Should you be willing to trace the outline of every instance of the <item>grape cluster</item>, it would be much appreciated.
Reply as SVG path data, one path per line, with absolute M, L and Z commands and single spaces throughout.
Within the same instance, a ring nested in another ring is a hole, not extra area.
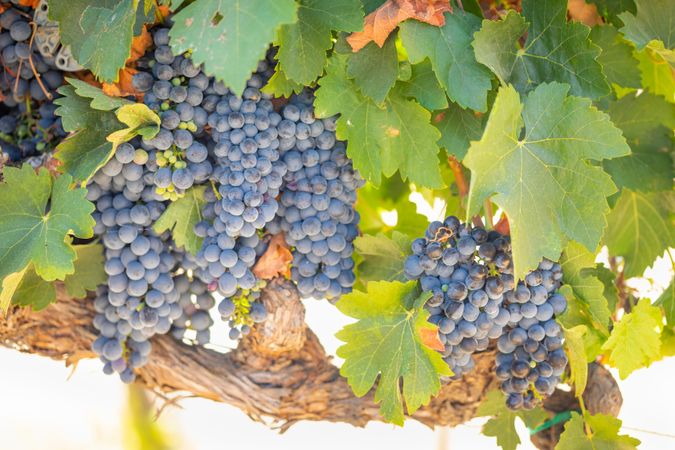
M 544 259 L 537 270 L 530 272 L 518 286 L 507 294 L 510 316 L 509 331 L 500 337 L 497 344 L 498 349 L 496 374 L 498 379 L 502 380 L 501 389 L 507 396 L 507 406 L 512 409 L 531 409 L 537 404 L 539 399 L 551 395 L 559 382 L 567 364 L 567 358 L 563 349 L 563 332 L 553 316 L 563 313 L 568 305 L 564 296 L 556 292 L 561 283 L 563 273 L 560 265 Z
M 287 243 L 293 248 L 293 264 L 291 275 L 303 297 L 334 299 L 350 291 L 355 281 L 353 254 L 353 241 L 358 235 L 359 214 L 355 211 L 356 191 L 364 182 L 347 156 L 344 142 L 337 141 L 335 134 L 336 118 L 316 119 L 311 104 L 313 100 L 311 94 L 295 97 L 282 111 L 283 119 L 278 123 L 279 145 L 288 172 L 285 177 L 285 185 L 280 200 L 279 221 L 273 225 L 274 231 L 284 230 Z
M 10 108 L 5 105 L 0 105 L 0 151 L 8 155 L 9 161 L 17 162 L 45 151 L 52 150 L 66 135 L 61 122 L 61 118 L 55 115 L 56 105 L 51 102 L 45 102 L 35 108 L 29 101 Z
M 439 326 L 439 337 L 444 346 L 443 356 L 457 379 L 474 367 L 472 353 L 487 349 L 491 340 L 498 339 L 497 376 L 503 381 L 502 390 L 508 394 L 507 406 L 514 409 L 534 407 L 539 398 L 550 395 L 558 382 L 567 362 L 562 346 L 562 332 L 553 317 L 566 309 L 565 297 L 555 292 L 561 284 L 562 273 L 560 265 L 545 259 L 537 270 L 530 272 L 523 282 L 516 283 L 513 276 L 510 239 L 495 231 L 487 231 L 481 227 L 470 227 L 451 215 L 442 222 L 436 221 L 429 224 L 424 237 L 412 241 L 412 254 L 404 262 L 404 273 L 408 279 L 419 280 L 421 289 L 432 294 L 425 306 L 430 313 L 429 321 Z
M 2 77 L 0 77 L 0 87 L 5 105 L 11 107 L 23 102 L 27 98 L 39 101 L 46 100 L 63 82 L 63 75 L 61 71 L 56 69 L 56 65 L 52 58 L 43 56 L 32 44 L 31 39 L 33 35 L 31 9 L 14 6 L 0 13 L 0 53 L 3 65 Z
M 202 140 L 209 113 L 213 111 L 218 100 L 227 90 L 224 85 L 205 75 L 200 67 L 194 64 L 189 57 L 182 55 L 175 55 L 169 46 L 169 28 L 158 28 L 152 32 L 155 48 L 139 61 L 139 67 L 143 69 L 133 76 L 133 86 L 144 94 L 144 103 L 159 114 L 161 121 L 160 131 L 155 137 L 143 141 L 143 147 L 150 152 L 157 166 L 154 181 L 156 192 L 165 198 L 175 200 L 194 184 L 202 182 L 208 179 L 213 169 L 208 157 L 209 153 Z
M 123 382 L 131 382 L 135 377 L 133 370 L 145 364 L 150 350 L 149 338 L 156 334 L 166 334 L 171 328 L 172 321 L 181 317 L 184 313 L 180 304 L 180 292 L 175 288 L 173 274 L 176 267 L 176 259 L 171 250 L 167 235 L 158 236 L 150 227 L 161 215 L 166 206 L 153 188 L 153 173 L 147 170 L 148 153 L 126 142 L 118 147 L 113 158 L 96 173 L 88 187 L 88 199 L 96 203 L 94 217 L 96 221 L 95 232 L 101 235 L 105 251 L 105 270 L 108 276 L 107 286 L 100 290 L 94 304 L 97 314 L 93 324 L 100 334 L 92 346 L 104 363 L 104 372 L 109 373 L 118 372 Z

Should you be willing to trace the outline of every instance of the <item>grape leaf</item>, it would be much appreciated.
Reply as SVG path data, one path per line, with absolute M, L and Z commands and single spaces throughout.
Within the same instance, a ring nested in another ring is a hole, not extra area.
M 453 155 L 460 161 L 464 158 L 468 150 L 470 141 L 477 140 L 481 137 L 482 127 L 481 121 L 472 111 L 463 109 L 456 104 L 450 103 L 449 107 L 441 112 L 440 120 L 435 124 L 441 133 L 441 138 L 439 144 L 446 150 L 449 155 Z
M 168 230 L 172 231 L 172 236 L 177 246 L 182 248 L 194 255 L 198 252 L 201 247 L 203 240 L 194 233 L 194 226 L 202 220 L 202 210 L 206 202 L 204 195 L 206 186 L 194 186 L 185 192 L 184 196 L 171 203 L 153 225 L 153 230 L 158 234 Z
M 672 327 L 675 326 L 675 281 L 671 280 L 671 282 L 654 304 L 663 307 L 665 317 L 668 325 Z
M 474 32 L 480 29 L 481 20 L 472 14 L 457 9 L 454 13 L 445 15 L 445 24 L 442 28 L 412 20 L 407 21 L 400 25 L 401 39 L 412 63 L 419 63 L 428 58 L 440 83 L 447 92 L 450 99 L 464 108 L 469 108 L 479 111 L 487 111 L 487 93 L 491 88 L 491 72 L 477 62 L 471 47 Z
M 636 450 L 641 441 L 626 435 L 619 435 L 622 421 L 610 415 L 598 414 L 594 415 L 586 414 L 585 418 L 592 431 L 591 435 L 585 434 L 584 419 L 578 412 L 571 412 L 571 419 L 565 424 L 563 433 L 561 434 L 559 443 L 556 446 L 556 450 Z
M 29 263 L 33 263 L 36 274 L 48 281 L 64 278 L 75 271 L 73 263 L 76 254 L 69 242 L 69 235 L 87 239 L 93 235 L 94 220 L 91 216 L 95 206 L 85 198 L 86 189 L 69 189 L 72 179 L 69 175 L 63 175 L 53 180 L 46 169 L 41 169 L 37 174 L 27 163 L 20 168 L 4 167 L 4 182 L 0 184 L 0 227 L 0 286 L 7 275 L 24 270 Z
M 116 116 L 119 121 L 127 126 L 127 128 L 115 131 L 106 137 L 107 140 L 113 143 L 113 151 L 122 143 L 127 142 L 139 135 L 147 139 L 151 139 L 156 136 L 160 129 L 160 125 L 161 121 L 158 115 L 142 102 L 129 105 L 125 105 L 119 108 L 116 112 Z
M 431 111 L 446 108 L 448 104 L 446 96 L 433 71 L 430 62 L 426 60 L 419 64 L 411 65 L 411 76 L 406 81 L 399 81 L 400 91 L 403 96 L 415 98 L 422 106 Z
M 195 0 L 173 16 L 173 25 L 170 32 L 170 44 L 174 52 L 180 54 L 192 49 L 191 57 L 195 64 L 203 64 L 206 72 L 222 81 L 236 93 L 241 95 L 251 74 L 256 69 L 259 61 L 263 58 L 279 26 L 296 21 L 297 4 L 292 0 L 278 0 L 271 2 L 264 0 Z
M 671 189 L 674 175 L 672 156 L 672 130 L 675 126 L 675 105 L 669 103 L 659 96 L 644 92 L 639 95 L 627 94 L 619 100 L 610 103 L 607 111 L 615 125 L 621 128 L 632 150 L 632 155 L 603 162 L 603 166 L 618 186 L 645 192 Z
M 251 272 L 260 280 L 270 280 L 278 276 L 283 276 L 288 279 L 291 277 L 291 264 L 293 261 L 293 256 L 285 240 L 283 233 L 272 236 L 265 251 L 257 260 Z
M 382 233 L 375 235 L 370 235 L 366 234 L 355 239 L 354 244 L 357 253 L 362 259 L 358 266 L 358 277 L 361 282 L 366 283 L 370 281 L 408 281 L 403 273 L 403 267 L 406 256 L 410 253 L 410 238 L 406 235 L 397 231 L 393 231 L 391 238 Z
M 617 368 L 621 379 L 624 379 L 637 369 L 648 367 L 651 363 L 660 359 L 660 348 L 661 344 L 660 335 L 663 326 L 661 309 L 651 304 L 649 299 L 641 299 L 631 312 L 623 316 L 613 329 L 609 338 L 602 348 L 608 355 L 608 361 L 611 366 Z
M 598 13 L 604 18 L 606 22 L 610 22 L 616 26 L 620 26 L 624 24 L 618 17 L 619 14 L 623 12 L 628 11 L 635 13 L 636 11 L 634 0 L 585 0 L 589 3 L 593 3 L 596 5 Z
M 398 64 L 396 46 L 396 37 L 393 33 L 380 49 L 373 41 L 367 45 L 360 51 L 349 58 L 347 72 L 349 77 L 354 79 L 355 83 L 363 94 L 380 104 L 384 100 L 396 81 L 398 74 Z
M 595 26 L 591 31 L 590 37 L 593 43 L 597 45 L 602 49 L 602 53 L 597 57 L 597 61 L 601 64 L 608 81 L 623 87 L 641 88 L 641 82 L 637 59 L 633 55 L 633 47 L 624 40 L 616 29 L 610 25 L 603 26 Z
M 113 153 L 113 144 L 107 140 L 107 136 L 125 126 L 118 121 L 114 112 L 97 110 L 90 107 L 90 99 L 78 96 L 72 86 L 63 86 L 57 91 L 63 96 L 54 100 L 55 104 L 59 105 L 55 113 L 62 117 L 63 124 L 65 131 L 78 131 L 58 144 L 54 157 L 61 161 L 63 170 L 78 181 L 84 183 L 101 167 L 109 160 Z
M 440 376 L 452 375 L 440 353 L 424 345 L 422 334 L 426 332 L 437 334 L 437 327 L 426 321 L 430 315 L 423 306 L 430 296 L 430 292 L 420 294 L 415 281 L 405 283 L 394 282 L 370 282 L 367 286 L 367 292 L 355 291 L 342 297 L 335 305 L 345 315 L 357 319 L 356 323 L 345 326 L 335 337 L 346 343 L 337 349 L 337 355 L 345 360 L 340 370 L 341 375 L 345 377 L 356 395 L 360 398 L 370 391 L 379 375 L 379 379 L 374 398 L 375 402 L 380 404 L 380 412 L 384 418 L 398 425 L 402 425 L 404 420 L 404 400 L 408 414 L 412 414 L 421 406 L 427 404 L 440 389 Z
M 590 249 L 596 249 L 606 225 L 605 215 L 609 209 L 606 198 L 617 190 L 609 177 L 601 168 L 589 165 L 588 160 L 598 161 L 628 154 L 630 150 L 620 132 L 609 120 L 607 115 L 595 109 L 589 99 L 567 96 L 569 86 L 557 83 L 542 84 L 528 95 L 521 106 L 519 95 L 512 86 L 502 87 L 499 91 L 480 141 L 472 142 L 463 163 L 472 171 L 467 211 L 467 218 L 477 214 L 486 198 L 496 193 L 492 200 L 504 210 L 509 220 L 513 246 L 514 276 L 519 280 L 544 257 L 556 261 L 567 241 L 574 239 Z
M 405 99 L 395 86 L 382 106 L 359 93 L 353 81 L 347 76 L 344 56 L 334 54 L 328 62 L 327 75 L 319 80 L 320 87 L 316 92 L 315 110 L 318 117 L 326 117 L 341 113 L 337 123 L 337 135 L 339 139 L 348 140 L 347 152 L 355 166 L 366 179 L 376 185 L 380 184 L 383 174 L 388 177 L 392 175 L 398 170 L 402 177 L 421 186 L 438 187 L 443 186 L 436 160 L 438 149 L 436 142 L 440 136 L 438 130 L 430 124 L 430 113 L 414 101 Z
M 581 272 L 585 275 L 590 275 L 596 277 L 603 283 L 604 287 L 603 295 L 607 300 L 609 310 L 613 312 L 616 308 L 618 300 L 618 290 L 616 284 L 616 274 L 601 263 L 597 263 L 595 269 L 586 269 Z
M 569 381 L 574 384 L 575 390 L 575 395 L 580 398 L 586 387 L 588 376 L 588 357 L 585 350 L 584 337 L 588 329 L 585 325 L 579 325 L 569 329 L 564 329 L 565 345 L 566 353 L 569 359 L 570 375 Z
M 636 44 L 637 48 L 641 50 L 648 46 L 660 54 L 668 61 L 675 65 L 675 34 L 672 29 L 675 21 L 675 10 L 671 0 L 635 0 L 637 11 L 635 15 L 627 12 L 618 15 L 625 25 L 621 29 L 626 38 Z
M 92 99 L 89 104 L 93 109 L 105 111 L 111 111 L 126 105 L 135 104 L 131 101 L 123 98 L 109 96 L 104 93 L 103 90 L 84 81 L 74 78 L 66 78 L 66 82 L 73 86 L 76 94 L 80 97 Z
M 437 26 L 442 26 L 445 20 L 444 13 L 452 11 L 449 0 L 388 0 L 366 16 L 363 31 L 353 33 L 346 39 L 355 53 L 372 41 L 381 47 L 391 32 L 402 22 L 411 18 Z
M 22 269 L 16 272 L 10 274 L 5 277 L 0 284 L 0 310 L 6 313 L 11 303 L 16 291 L 20 284 L 28 269 L 28 265 Z
M 130 55 L 138 0 L 74 0 L 66 2 L 55 0 L 49 0 L 49 18 L 58 22 L 61 42 L 63 44 L 69 46 L 77 62 L 89 70 L 99 79 L 109 82 L 117 81 L 119 70 L 124 67 L 125 62 Z
M 331 30 L 348 32 L 360 30 L 363 24 L 363 12 L 359 0 L 299 0 L 297 15 L 298 19 L 296 23 L 281 25 L 277 38 L 279 49 L 277 56 L 282 69 L 288 79 L 307 86 L 323 73 L 327 58 L 326 53 L 332 46 L 332 35 Z
M 78 245 L 72 246 L 77 255 L 74 264 L 74 273 L 66 276 L 64 282 L 68 295 L 75 298 L 84 298 L 87 294 L 87 290 L 94 291 L 98 285 L 107 282 L 107 275 L 104 270 L 104 260 L 103 247 L 99 244 L 92 244 Z M 54 284 L 45 280 L 38 276 L 33 267 L 29 264 L 29 268 L 22 279 L 15 294 L 12 299 L 13 304 L 21 306 L 30 306 L 37 311 L 43 309 L 56 300 L 56 288 Z
M 590 28 L 578 22 L 568 23 L 566 19 L 567 0 L 553 0 L 542 3 L 535 0 L 522 0 L 523 17 L 513 11 L 509 11 L 505 18 L 499 21 L 484 20 L 481 30 L 475 34 L 473 45 L 477 60 L 488 67 L 505 83 L 513 83 L 520 92 L 528 92 L 541 83 L 554 81 L 568 83 L 571 87 L 571 94 L 593 98 L 603 97 L 611 92 L 602 70 L 602 66 L 596 60 L 601 50 L 588 39 Z M 527 30 L 527 40 L 521 48 L 517 43 Z M 526 21 L 530 23 L 529 30 Z
M 608 218 L 609 225 L 606 232 L 605 239 L 610 255 L 624 256 L 624 273 L 627 278 L 642 275 L 645 269 L 651 265 L 657 257 L 662 255 L 667 248 L 675 245 L 675 233 L 674 222 L 669 216 L 675 209 L 675 192 L 666 192 L 645 194 L 624 189 L 618 201 Z
M 639 64 L 642 80 L 642 86 L 651 93 L 665 97 L 668 102 L 675 103 L 675 76 L 671 67 L 660 55 L 648 48 L 636 54 Z
M 301 93 L 304 88 L 304 86 L 288 79 L 284 72 L 281 69 L 278 63 L 275 68 L 275 72 L 267 83 L 262 89 L 262 92 L 269 94 L 275 97 L 284 97 L 288 98 L 295 94 Z
M 574 298 L 563 315 L 558 318 L 569 329 L 579 324 L 586 324 L 599 330 L 606 335 L 608 331 L 611 313 L 608 307 L 608 302 L 604 295 L 605 285 L 592 274 L 596 267 L 594 254 L 572 240 L 567 246 L 560 260 L 563 271 L 563 281 L 566 287 L 571 288 L 571 293 Z M 584 321 L 578 321 L 579 317 L 585 317 Z
M 484 399 L 478 407 L 475 417 L 491 417 L 483 426 L 481 431 L 485 436 L 492 437 L 496 437 L 498 446 L 505 450 L 515 450 L 521 442 L 515 427 L 515 419 L 520 418 L 530 428 L 534 428 L 542 423 L 547 419 L 547 415 L 543 409 L 539 407 L 529 411 L 524 410 L 517 412 L 512 411 L 507 408 L 505 404 L 505 396 L 498 390 L 492 390 L 487 393 Z

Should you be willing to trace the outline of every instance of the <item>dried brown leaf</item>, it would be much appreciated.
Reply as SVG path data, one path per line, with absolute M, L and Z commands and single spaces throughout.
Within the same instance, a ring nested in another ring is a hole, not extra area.
M 293 257 L 285 241 L 284 235 L 282 233 L 274 235 L 270 241 L 267 249 L 254 266 L 253 271 L 254 275 L 260 279 L 269 280 L 279 275 L 290 278 L 290 267 Z

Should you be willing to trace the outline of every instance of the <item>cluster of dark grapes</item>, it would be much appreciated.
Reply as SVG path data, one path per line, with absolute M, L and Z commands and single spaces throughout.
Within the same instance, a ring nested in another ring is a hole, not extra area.
M 56 107 L 52 102 L 56 90 L 63 82 L 63 74 L 55 65 L 53 58 L 43 56 L 33 44 L 32 9 L 14 5 L 5 9 L 0 15 L 0 54 L 2 59 L 3 69 L 0 79 L 0 89 L 2 100 L 0 107 L 0 152 L 11 162 L 17 162 L 54 148 L 66 134 L 61 124 L 61 119 L 54 114 Z
M 439 337 L 445 348 L 442 353 L 456 379 L 474 368 L 473 353 L 487 349 L 491 340 L 498 339 L 497 376 L 502 382 L 502 390 L 508 395 L 507 406 L 513 409 L 534 407 L 541 398 L 550 395 L 558 383 L 567 363 L 562 346 L 562 331 L 554 319 L 555 314 L 561 314 L 566 308 L 566 299 L 556 292 L 562 282 L 561 266 L 548 260 L 543 260 L 538 269 L 529 273 L 523 282 L 514 282 L 510 239 L 497 232 L 463 224 L 453 215 L 442 221 L 431 222 L 424 237 L 412 241 L 412 254 L 404 262 L 404 273 L 408 279 L 419 280 L 421 289 L 432 294 L 425 306 L 430 313 L 429 321 L 439 326 Z
M 133 78 L 133 86 L 144 94 L 144 103 L 160 115 L 161 125 L 159 133 L 153 138 L 143 141 L 144 148 L 150 152 L 157 166 L 154 181 L 156 192 L 167 199 L 175 200 L 196 183 L 207 181 L 213 169 L 208 157 L 210 153 L 202 140 L 209 113 L 213 111 L 221 95 L 228 91 L 223 84 L 204 74 L 200 66 L 196 65 L 186 55 L 175 55 L 169 46 L 169 28 L 157 28 L 152 32 L 155 48 L 139 61 L 140 70 Z
M 344 142 L 337 141 L 335 133 L 336 118 L 316 119 L 311 105 L 313 100 L 311 94 L 307 93 L 294 98 L 282 110 L 283 119 L 278 123 L 279 147 L 288 170 L 280 199 L 279 220 L 273 225 L 274 231 L 284 231 L 287 243 L 293 248 L 293 264 L 291 275 L 303 297 L 336 299 L 343 294 L 350 292 L 354 282 L 353 240 L 358 236 L 359 214 L 355 211 L 356 191 L 364 182 L 347 156 Z
M 194 333 L 193 341 L 200 345 L 204 345 L 210 342 L 210 327 L 214 324 L 209 312 L 215 305 L 215 300 L 212 295 L 208 292 L 206 283 L 196 277 L 190 277 L 186 272 L 174 278 L 174 282 L 175 288 L 179 295 L 179 303 L 181 310 L 181 315 L 173 321 L 171 332 L 176 339 L 185 339 L 189 329 Z
M 63 73 L 57 69 L 53 59 L 43 56 L 32 44 L 33 29 L 31 25 L 32 17 L 32 10 L 27 7 L 13 6 L 0 13 L 0 53 L 2 57 L 3 69 L 0 85 L 5 105 L 10 106 L 15 106 L 28 98 L 38 101 L 47 100 L 63 82 Z

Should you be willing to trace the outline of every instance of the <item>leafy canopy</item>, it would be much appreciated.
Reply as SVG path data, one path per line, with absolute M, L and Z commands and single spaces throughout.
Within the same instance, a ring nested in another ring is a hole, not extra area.
M 568 95 L 569 86 L 557 83 L 541 84 L 525 98 L 523 105 L 515 88 L 510 86 L 500 88 L 482 137 L 478 142 L 472 142 L 464 163 L 472 172 L 467 212 L 469 217 L 479 212 L 484 201 L 493 194 L 492 200 L 504 210 L 510 220 L 515 277 L 521 278 L 545 257 L 556 261 L 568 240 L 573 239 L 594 250 L 599 243 L 606 224 L 605 214 L 610 210 L 606 198 L 617 190 L 611 179 L 600 167 L 592 166 L 589 162 L 627 155 L 630 150 L 620 132 L 609 120 L 608 116 L 594 108 L 588 99 Z
M 605 97 L 610 91 L 602 67 L 596 60 L 600 53 L 600 48 L 594 45 L 588 38 L 590 30 L 587 26 L 577 22 L 567 22 L 567 0 L 522 0 L 523 17 L 511 10 L 501 21 L 484 20 L 481 30 L 475 34 L 473 45 L 477 60 L 488 67 L 505 83 L 512 83 L 519 92 L 528 92 L 545 82 L 557 81 L 570 84 L 571 94 L 593 98 Z M 527 39 L 522 48 L 517 42 L 527 31 Z
M 402 426 L 404 419 L 404 401 L 408 413 L 412 414 L 421 406 L 427 404 L 433 395 L 437 394 L 440 388 L 440 376 L 452 373 L 437 351 L 429 347 L 428 343 L 437 341 L 437 327 L 427 322 L 430 313 L 422 307 L 431 293 L 419 293 L 416 282 L 401 283 L 397 281 L 389 282 L 368 282 L 367 292 L 355 291 L 342 297 L 335 305 L 342 313 L 357 320 L 355 324 L 348 325 L 335 335 L 346 344 L 337 349 L 337 355 L 345 360 L 339 373 L 345 376 L 357 396 L 363 396 L 371 389 L 379 377 L 374 399 L 376 403 L 381 403 L 380 412 L 387 420 Z

